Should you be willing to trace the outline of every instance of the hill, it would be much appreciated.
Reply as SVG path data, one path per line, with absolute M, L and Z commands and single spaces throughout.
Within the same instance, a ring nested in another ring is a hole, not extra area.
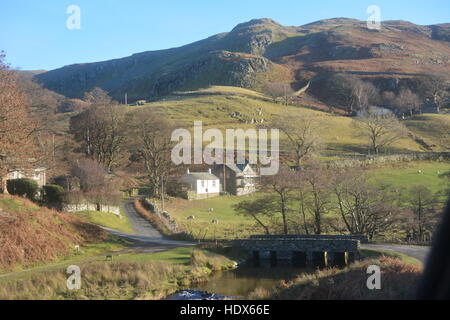
M 352 123 L 358 119 L 317 110 L 318 105 L 311 105 L 308 99 L 301 100 L 301 106 L 286 106 L 274 102 L 268 97 L 252 90 L 230 87 L 214 86 L 209 88 L 193 91 L 175 93 L 160 100 L 147 103 L 142 106 L 126 106 L 128 112 L 132 112 L 141 108 L 152 108 L 165 117 L 188 129 L 193 128 L 193 121 L 202 121 L 205 128 L 211 127 L 223 129 L 230 128 L 254 128 L 262 121 L 266 122 L 278 115 L 286 114 L 315 116 L 322 120 L 321 140 L 326 145 L 325 154 L 342 154 L 367 153 L 367 141 L 359 128 Z M 450 124 L 450 115 L 424 114 L 405 121 L 404 122 L 410 133 L 408 138 L 396 142 L 389 148 L 389 152 L 405 152 L 444 151 L 439 136 L 439 128 L 433 127 L 433 123 L 440 121 L 444 121 Z M 283 149 L 283 136 L 281 136 L 281 146 Z M 327 107 L 321 103 L 321 107 Z
M 125 58 L 93 63 L 77 64 L 38 74 L 36 78 L 47 88 L 69 97 L 76 98 L 95 87 L 101 87 L 117 99 L 123 100 L 123 95 L 128 92 L 129 100 L 152 99 L 182 90 L 194 90 L 212 85 L 232 86 L 258 90 L 267 81 L 288 81 L 296 89 L 302 87 L 307 81 L 312 80 L 310 92 L 319 98 L 326 99 L 332 92 L 324 92 L 323 79 L 331 74 L 345 72 L 375 83 L 380 90 L 396 91 L 403 84 L 417 87 L 417 78 L 424 73 L 444 73 L 450 71 L 450 24 L 420 26 L 404 21 L 384 21 L 381 30 L 368 30 L 365 22 L 352 19 L 338 18 L 320 21 L 298 27 L 286 27 L 270 19 L 257 19 L 237 25 L 233 30 L 190 44 L 177 48 L 139 53 Z
M 0 195 L 0 270 L 9 270 L 17 266 L 23 266 L 43 262 L 49 262 L 57 258 L 73 253 L 74 249 L 74 245 L 83 245 L 88 243 L 99 242 L 107 239 L 108 235 L 101 229 L 83 219 L 70 214 L 58 212 L 40 207 L 29 201 L 22 198 L 4 195 Z

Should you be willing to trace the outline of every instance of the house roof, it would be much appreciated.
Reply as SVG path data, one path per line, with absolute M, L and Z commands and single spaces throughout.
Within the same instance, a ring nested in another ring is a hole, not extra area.
M 253 175 L 257 176 L 257 173 L 253 168 L 247 161 L 246 163 L 240 164 L 226 164 L 227 167 L 237 173 L 244 173 L 249 175 Z M 221 167 L 223 165 L 216 165 L 215 168 Z
M 180 182 L 185 182 L 189 183 L 193 181 L 202 180 L 219 180 L 219 178 L 213 174 L 208 172 L 192 172 L 184 175 L 180 178 Z

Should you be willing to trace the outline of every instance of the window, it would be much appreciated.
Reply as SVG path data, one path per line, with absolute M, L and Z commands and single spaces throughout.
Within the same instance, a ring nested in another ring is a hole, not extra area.
M 203 180 L 201 180 L 201 187 L 204 188 L 205 186 L 205 181 Z
M 212 186 L 215 187 L 216 187 L 216 180 L 213 180 L 212 182 Z

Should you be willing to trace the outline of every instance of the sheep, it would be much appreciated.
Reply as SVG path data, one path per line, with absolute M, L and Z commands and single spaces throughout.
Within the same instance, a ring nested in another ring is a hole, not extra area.
M 220 221 L 216 219 L 213 219 L 211 222 L 214 224 L 219 224 Z
M 185 219 L 190 220 L 195 220 L 195 216 L 189 216 Z

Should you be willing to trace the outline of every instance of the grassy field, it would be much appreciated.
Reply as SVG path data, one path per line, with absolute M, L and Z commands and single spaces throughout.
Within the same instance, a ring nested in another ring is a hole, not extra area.
M 445 141 L 441 140 L 442 132 L 439 131 L 442 127 L 442 123 L 450 124 L 450 115 L 440 114 L 423 114 L 421 115 L 416 115 L 411 119 L 404 122 L 407 128 L 419 136 L 428 144 L 435 147 L 433 148 L 437 151 L 448 151 L 449 146 L 445 145 Z
M 110 213 L 94 211 L 82 211 L 84 212 L 75 213 L 75 215 L 80 216 L 85 218 L 92 223 L 109 228 L 121 231 L 127 233 L 132 234 L 134 233 L 130 223 L 126 215 L 124 213 L 120 217 Z
M 389 184 L 396 187 L 409 187 L 415 185 L 421 185 L 429 188 L 431 191 L 436 192 L 440 191 L 446 188 L 448 183 L 448 179 L 440 178 L 439 175 L 450 171 L 450 163 L 444 162 L 422 161 L 415 162 L 410 162 L 397 164 L 387 165 L 370 170 L 370 175 L 373 182 L 380 184 Z
M 233 206 L 239 202 L 249 198 L 248 197 L 223 196 L 204 200 L 189 201 L 182 199 L 171 199 L 167 206 L 169 212 L 177 221 L 184 230 L 191 232 L 196 238 L 221 239 L 232 239 L 255 233 L 255 222 L 251 219 L 238 215 L 234 211 Z M 213 224 L 212 220 L 218 219 L 220 224 Z M 186 220 L 190 216 L 195 216 L 195 220 Z M 211 207 L 215 211 L 208 211 Z
M 258 92 L 242 88 L 221 86 L 214 86 L 194 91 L 180 92 L 153 102 L 149 102 L 141 106 L 117 106 L 130 113 L 143 108 L 151 108 L 168 119 L 177 123 L 181 127 L 192 129 L 194 121 L 203 121 L 204 130 L 211 128 L 225 129 L 250 128 L 255 128 L 255 124 L 251 124 L 252 119 L 259 122 L 264 119 L 266 123 L 274 117 L 279 115 L 288 114 L 304 116 L 314 116 L 320 118 L 322 130 L 320 132 L 321 139 L 325 146 L 324 153 L 330 154 L 366 154 L 368 149 L 368 141 L 354 124 L 355 119 L 335 114 L 314 110 L 306 103 L 302 106 L 285 106 L 279 103 L 274 103 L 272 99 Z M 442 144 L 436 124 L 440 121 L 450 122 L 450 115 L 424 114 L 403 121 L 406 126 L 414 136 L 424 141 L 434 151 L 443 151 Z M 396 142 L 388 148 L 387 152 L 429 151 L 412 138 L 409 137 Z M 58 117 L 57 125 L 58 132 L 62 133 L 67 132 L 69 119 L 72 114 L 63 114 Z M 285 149 L 285 137 L 281 134 L 281 150 Z M 230 115 L 237 112 L 241 114 L 233 119 Z

